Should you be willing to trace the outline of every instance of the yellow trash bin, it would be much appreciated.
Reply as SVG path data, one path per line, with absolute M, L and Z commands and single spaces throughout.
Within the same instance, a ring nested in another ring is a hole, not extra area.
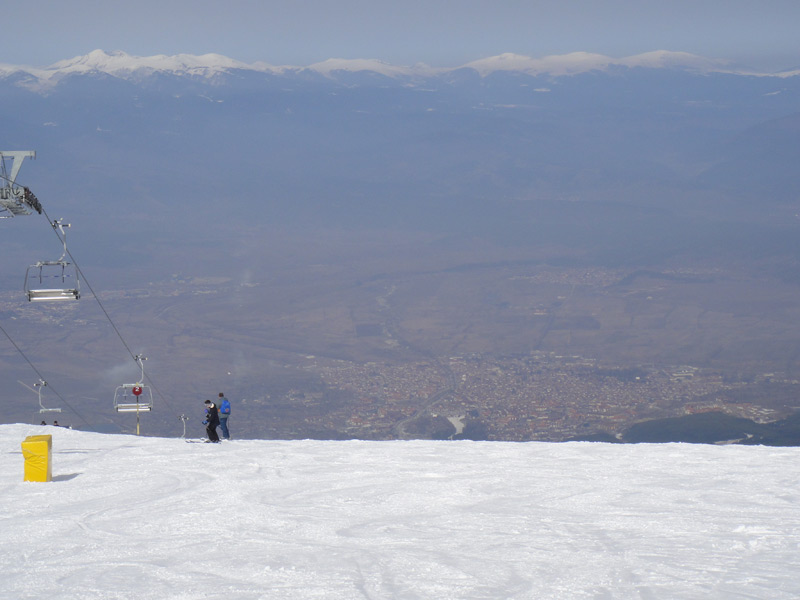
M 21 443 L 24 460 L 24 481 L 48 482 L 52 480 L 51 461 L 52 435 L 37 435 L 35 436 L 29 436 Z

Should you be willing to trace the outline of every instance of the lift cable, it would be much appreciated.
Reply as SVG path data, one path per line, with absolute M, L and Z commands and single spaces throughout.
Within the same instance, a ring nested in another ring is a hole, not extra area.
M 0 324 L 0 329 L 17 351 L 25 360 L 30 366 L 39 378 L 42 381 L 46 381 L 40 372 L 32 362 L 28 358 L 25 354 L 4 328 Z M 61 396 L 52 386 L 48 384 L 48 388 L 71 410 L 87 425 L 90 425 L 86 418 Z
M 65 246 L 65 250 L 80 277 L 85 285 L 89 290 L 126 350 L 134 361 L 138 363 L 137 355 L 133 352 L 101 301 L 83 272 L 69 249 Z M 178 414 L 154 384 L 150 376 L 146 373 L 144 377 L 155 391 L 157 395 L 164 403 L 171 412 Z M 57 227 L 51 227 L 55 234 L 62 243 L 65 243 Z M 47 219 L 49 223 L 53 223 L 46 211 L 42 207 L 42 213 Z
M 46 381 L 41 373 L 4 328 L 0 324 L 0 329 L 9 341 L 37 375 L 41 381 Z M 41 214 L 42 208 L 37 198 L 27 187 L 23 187 L 24 192 L 23 197 L 25 202 Z M 66 406 L 87 425 L 89 425 L 87 419 L 59 394 L 56 390 L 49 386 L 52 391 L 61 401 Z M 0 173 L 0 178 L 6 180 L 9 184 L 14 185 L 15 183 L 12 179 L 6 176 L 4 173 Z
M 66 254 L 70 257 L 78 275 L 82 278 L 87 288 L 88 288 L 123 345 L 133 360 L 137 362 L 137 357 L 130 348 L 124 338 L 97 295 L 69 249 L 67 248 L 64 240 L 56 227 L 52 227 L 55 234 L 59 240 L 65 247 Z M 23 187 L 26 202 L 40 214 L 43 214 L 47 219 L 49 224 L 52 226 L 53 221 L 44 209 L 36 196 L 27 187 Z M 149 375 L 145 374 L 145 378 L 149 384 L 155 391 L 157 395 L 173 413 L 178 414 L 166 399 L 154 383 Z M 17 184 L 13 180 L 1 173 L 0 178 L 5 180 L 12 185 Z M 21 352 L 17 346 L 4 330 L 3 331 L 17 349 Z

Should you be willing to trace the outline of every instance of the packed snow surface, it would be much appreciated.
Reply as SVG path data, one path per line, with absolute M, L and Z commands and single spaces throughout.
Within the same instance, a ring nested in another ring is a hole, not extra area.
M 187 443 L 183 440 L 89 433 L 51 427 L 4 425 L 0 427 L 0 486 L 3 505 L 0 598 L 161 599 L 379 599 L 491 599 L 768 598 L 774 600 L 800 596 L 800 448 L 685 445 L 635 445 L 404 441 L 392 442 L 234 441 L 217 444 Z M 28 435 L 53 434 L 52 483 L 23 482 L 24 462 L 20 444 Z

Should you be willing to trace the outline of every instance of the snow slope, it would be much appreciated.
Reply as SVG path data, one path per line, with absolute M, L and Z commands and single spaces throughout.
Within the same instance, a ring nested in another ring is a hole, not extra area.
M 99 434 L 25 425 L 0 425 L 0 487 L 3 502 L 0 599 L 59 598 L 102 599 L 415 598 L 566 598 L 754 598 L 787 599 L 800 597 L 800 448 L 720 446 L 440 442 L 233 441 L 218 445 L 186 443 L 182 440 Z M 53 482 L 24 483 L 20 443 L 27 435 L 53 433 Z

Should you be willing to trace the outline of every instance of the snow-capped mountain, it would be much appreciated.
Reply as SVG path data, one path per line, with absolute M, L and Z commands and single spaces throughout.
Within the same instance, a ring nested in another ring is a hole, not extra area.
M 58 62 L 47 68 L 45 72 L 62 75 L 76 73 L 100 72 L 121 77 L 138 72 L 164 72 L 208 76 L 234 69 L 244 69 L 253 67 L 218 54 L 193 55 L 181 54 L 172 56 L 160 55 L 145 57 L 133 56 L 121 51 L 108 53 L 102 50 L 95 50 L 84 56 L 80 56 Z
M 563 55 L 554 55 L 538 58 L 508 53 L 467 63 L 464 67 L 474 69 L 482 75 L 486 76 L 498 71 L 517 71 L 532 75 L 546 74 L 555 76 L 572 75 L 596 70 L 603 71 L 615 66 L 620 67 L 674 68 L 698 72 L 710 72 L 723 70 L 726 62 L 683 52 L 655 51 L 619 59 L 614 59 L 605 55 L 582 52 L 576 52 Z
M 427 78 L 465 69 L 473 70 L 483 77 L 499 72 L 513 71 L 531 75 L 567 76 L 594 71 L 605 71 L 613 67 L 628 68 L 638 67 L 679 69 L 697 73 L 726 72 L 726 62 L 684 52 L 656 51 L 623 58 L 614 58 L 599 54 L 580 52 L 536 58 L 511 53 L 480 59 L 452 68 L 436 68 L 423 64 L 399 66 L 373 59 L 330 59 L 307 66 L 276 66 L 263 62 L 248 64 L 217 54 L 192 55 L 186 54 L 139 57 L 120 51 L 108 52 L 97 49 L 86 55 L 60 61 L 46 67 L 35 67 L 0 64 L 0 77 L 7 77 L 13 74 L 23 74 L 29 76 L 19 83 L 30 89 L 48 89 L 69 75 L 105 74 L 116 78 L 138 80 L 157 73 L 213 80 L 228 73 L 246 71 L 275 75 L 293 75 L 311 73 L 334 79 L 339 74 L 372 73 L 391 78 Z
M 157 73 L 212 79 L 221 74 L 236 70 L 269 71 L 273 69 L 267 65 L 248 65 L 218 54 L 193 55 L 181 54 L 171 56 L 159 55 L 145 57 L 133 56 L 121 51 L 107 52 L 100 50 L 95 50 L 86 55 L 60 61 L 46 67 L 40 68 L 22 66 L 0 65 L 0 75 L 25 74 L 32 76 L 33 80 L 25 80 L 24 86 L 30 89 L 45 89 L 55 85 L 64 78 L 73 75 L 105 74 L 122 79 L 140 79 Z

